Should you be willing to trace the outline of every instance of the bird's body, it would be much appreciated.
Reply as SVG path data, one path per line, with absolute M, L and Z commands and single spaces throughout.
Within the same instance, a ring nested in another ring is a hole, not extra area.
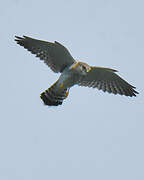
M 60 86 L 62 89 L 69 88 L 76 84 L 77 80 L 79 77 L 78 73 L 74 70 L 76 69 L 70 69 L 70 67 L 68 68 L 66 68 L 60 76 L 57 82 L 59 88 Z
M 68 96 L 69 90 L 71 87 L 75 85 L 91 87 L 101 89 L 105 92 L 106 91 L 110 93 L 123 95 L 132 97 L 139 93 L 133 89 L 136 88 L 128 83 L 115 73 L 117 71 L 116 70 L 108 68 L 101 67 L 91 66 L 85 63 L 76 61 L 65 47 L 59 43 L 55 41 L 55 43 L 38 40 L 26 36 L 20 37 L 15 36 L 17 37 L 16 38 L 17 43 L 25 48 L 30 51 L 45 62 L 53 71 L 57 73 L 60 72 L 61 74 L 59 78 L 52 86 L 42 93 L 41 94 L 40 96 L 43 101 L 45 105 L 54 106 L 56 106 L 62 104 L 63 100 Z
M 88 70 L 85 72 L 85 70 L 81 68 L 84 66 L 80 66 L 78 65 L 82 64 L 82 62 L 76 62 L 74 63 L 63 71 L 63 72 L 60 76 L 57 82 L 59 88 L 60 87 L 62 83 L 63 85 L 64 90 L 66 88 L 70 88 L 78 83 L 81 79 L 81 78 L 86 76 L 88 74 L 86 73 Z M 85 63 L 83 64 L 89 68 L 91 67 Z
M 71 64 L 73 65 L 69 67 L 64 70 L 61 74 L 58 80 L 47 90 L 41 94 L 41 98 L 43 99 L 45 104 L 50 105 L 51 105 L 51 102 L 46 98 L 50 96 L 50 94 L 53 95 L 49 98 L 54 100 L 54 97 L 62 96 L 61 97 L 60 99 L 55 99 L 55 100 L 58 104 L 56 105 L 62 104 L 62 101 L 68 96 L 69 90 L 71 87 L 75 85 L 79 82 L 80 82 L 81 78 L 82 78 L 87 75 L 86 74 L 86 73 L 82 71 L 84 70 L 80 68 L 77 64 L 81 63 L 79 62 L 75 62 L 77 63 Z M 77 68 L 73 68 L 73 66 L 77 66 L 76 65 L 78 66 Z

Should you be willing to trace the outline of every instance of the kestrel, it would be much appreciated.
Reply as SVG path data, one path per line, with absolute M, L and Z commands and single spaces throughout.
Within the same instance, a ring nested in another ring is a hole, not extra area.
M 112 69 L 103 67 L 91 66 L 83 62 L 79 62 L 74 59 L 69 52 L 63 45 L 56 41 L 54 42 L 48 42 L 31 38 L 26 36 L 21 37 L 15 36 L 16 37 L 15 41 L 22 46 L 45 62 L 55 73 L 61 73 L 59 78 L 53 85 L 43 92 L 42 92 L 40 96 L 43 101 L 45 105 L 52 106 L 57 106 L 62 104 L 63 100 L 67 98 L 70 88 L 75 85 L 91 87 L 96 88 L 100 90 L 106 91 L 110 93 L 123 95 L 132 97 L 139 93 L 135 91 L 135 87 L 131 85 L 123 79 L 118 75 L 116 74 L 117 70 Z

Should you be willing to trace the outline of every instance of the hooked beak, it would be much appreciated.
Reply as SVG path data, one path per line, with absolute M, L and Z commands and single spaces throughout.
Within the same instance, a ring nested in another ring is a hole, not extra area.
M 73 64 L 72 64 L 70 68 L 71 69 L 73 69 L 77 67 L 79 63 L 77 62 Z
M 91 71 L 91 67 L 87 67 L 87 72 L 90 72 Z

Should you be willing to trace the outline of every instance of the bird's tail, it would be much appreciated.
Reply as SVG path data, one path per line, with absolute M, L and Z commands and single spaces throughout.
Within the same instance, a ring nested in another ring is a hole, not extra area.
M 69 91 L 66 89 L 58 93 L 57 90 L 55 83 L 54 85 L 53 85 L 49 88 L 43 92 L 41 93 L 40 97 L 43 101 L 45 105 L 52 106 L 57 106 L 62 104 L 64 99 L 68 96 Z

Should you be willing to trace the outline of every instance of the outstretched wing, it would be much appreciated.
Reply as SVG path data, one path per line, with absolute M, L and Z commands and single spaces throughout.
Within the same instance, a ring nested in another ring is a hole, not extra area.
M 75 61 L 69 52 L 64 46 L 59 43 L 55 41 L 54 43 L 50 42 L 43 41 L 35 39 L 25 36 L 21 37 L 15 36 L 16 37 L 15 41 L 18 42 L 16 43 L 22 46 L 32 53 L 32 54 L 36 54 L 36 57 L 38 57 L 46 63 L 53 71 L 57 73 L 57 72 L 61 72 L 67 67 L 73 64 Z
M 110 93 L 118 94 L 128 96 L 137 96 L 135 95 L 139 93 L 133 89 L 135 89 L 136 88 L 128 83 L 115 73 L 117 71 L 112 69 L 107 68 L 97 67 L 93 66 L 92 68 L 91 66 L 91 71 L 87 73 L 87 75 L 81 79 L 78 83 L 78 85 L 82 86 L 86 86 L 90 87 L 97 88 L 100 90 L 106 91 Z

